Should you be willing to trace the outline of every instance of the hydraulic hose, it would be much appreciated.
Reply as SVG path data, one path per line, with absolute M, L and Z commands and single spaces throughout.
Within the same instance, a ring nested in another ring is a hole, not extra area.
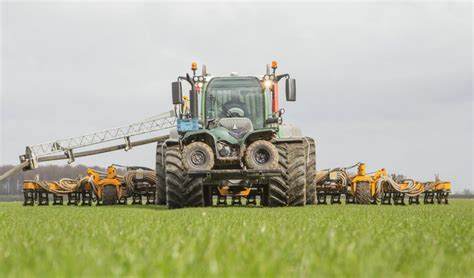
M 75 192 L 79 188 L 80 184 L 78 180 L 75 180 L 67 178 L 62 178 L 64 179 L 59 180 L 59 188 L 67 192 Z
M 45 181 L 25 180 L 24 182 L 34 183 L 35 184 L 44 190 L 51 193 L 58 194 L 66 194 L 77 191 L 77 181 L 72 180 L 68 179 L 62 179 L 62 180 L 58 182 L 54 181 Z
M 423 191 L 424 191 L 422 187 L 417 188 L 416 183 L 414 180 L 410 179 L 403 180 L 401 184 L 398 183 L 388 176 L 382 176 L 377 180 L 376 185 L 376 195 L 377 197 L 383 192 L 386 190 L 386 186 L 385 188 L 384 185 L 387 185 L 392 189 L 398 192 L 403 193 L 410 197 L 415 197 L 423 193 Z M 408 185 L 404 188 L 402 188 L 402 184 Z
M 158 180 L 157 179 L 156 172 L 152 170 L 147 170 L 139 169 L 137 170 L 130 170 L 125 173 L 124 178 L 125 183 L 130 192 L 137 192 L 137 183 L 140 182 L 145 182 L 152 186 L 156 186 Z

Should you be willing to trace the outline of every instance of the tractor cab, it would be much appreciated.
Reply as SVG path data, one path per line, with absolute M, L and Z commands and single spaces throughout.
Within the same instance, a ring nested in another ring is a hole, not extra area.
M 251 123 L 254 129 L 262 129 L 268 127 L 274 128 L 284 111 L 279 109 L 278 92 L 278 82 L 284 77 L 286 81 L 286 95 L 287 101 L 296 101 L 296 81 L 287 74 L 276 75 L 277 62 L 273 60 L 271 68 L 267 65 L 267 73 L 261 77 L 251 76 L 239 76 L 235 74 L 222 77 L 215 77 L 208 75 L 205 65 L 201 75 L 196 75 L 197 64 L 192 62 L 193 75 L 180 76 L 177 81 L 172 83 L 172 98 L 178 120 L 178 132 L 183 133 L 200 129 L 211 129 L 217 126 L 222 119 L 235 118 L 245 118 L 249 120 L 238 120 L 236 121 Z M 190 85 L 189 96 L 183 96 L 181 81 L 185 81 Z

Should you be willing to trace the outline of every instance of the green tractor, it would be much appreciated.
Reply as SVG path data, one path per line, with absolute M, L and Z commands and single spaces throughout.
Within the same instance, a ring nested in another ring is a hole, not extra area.
M 201 76 L 196 74 L 197 67 L 196 62 L 192 64 L 193 75 L 180 76 L 172 85 L 172 97 L 177 119 L 177 128 L 171 131 L 169 137 L 166 141 L 158 143 L 156 155 L 157 189 L 157 204 L 166 204 L 169 209 L 189 207 L 199 207 L 216 205 L 227 205 L 230 197 L 232 204 L 241 204 L 244 199 L 248 205 L 257 205 L 274 207 L 287 206 L 302 206 L 316 203 L 316 186 L 314 176 L 316 171 L 315 152 L 315 143 L 313 139 L 302 135 L 301 130 L 294 126 L 283 124 L 282 117 L 284 110 L 279 108 L 278 97 L 278 84 L 281 79 L 285 79 L 287 101 L 296 101 L 296 82 L 287 74 L 276 75 L 277 63 L 273 61 L 271 67 L 267 64 L 267 72 L 261 77 L 232 75 L 219 77 L 208 75 L 204 65 Z M 189 96 L 183 96 L 182 81 L 187 82 L 190 86 Z

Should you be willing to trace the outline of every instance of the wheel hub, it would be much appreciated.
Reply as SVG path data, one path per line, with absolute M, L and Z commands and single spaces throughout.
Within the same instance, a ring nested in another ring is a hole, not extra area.
M 192 153 L 191 158 L 191 162 L 195 165 L 203 165 L 206 161 L 206 155 L 201 151 L 196 151 Z
M 261 150 L 256 151 L 254 157 L 255 161 L 259 164 L 263 164 L 267 163 L 270 159 L 270 154 L 268 151 L 264 149 L 259 149 Z

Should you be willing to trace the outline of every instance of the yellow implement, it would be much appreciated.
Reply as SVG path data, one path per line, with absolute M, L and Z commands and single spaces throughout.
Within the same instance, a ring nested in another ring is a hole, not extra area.
M 125 186 L 122 176 L 117 175 L 117 171 L 114 166 L 110 166 L 107 168 L 107 172 L 104 177 L 104 175 L 93 169 L 88 169 L 87 172 L 88 178 L 87 183 L 93 190 L 98 200 L 102 202 L 102 204 L 107 205 L 113 205 L 119 203 L 123 203 L 125 200 Z

